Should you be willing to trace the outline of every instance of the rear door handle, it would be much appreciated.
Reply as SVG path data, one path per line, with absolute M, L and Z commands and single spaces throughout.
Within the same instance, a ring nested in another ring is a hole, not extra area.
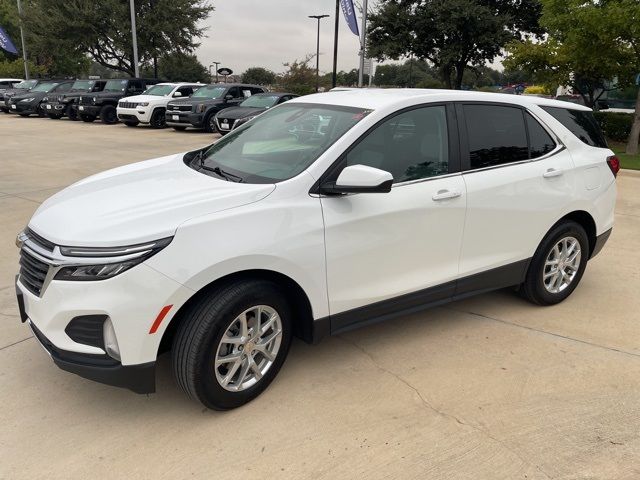
M 544 178 L 550 178 L 557 177 L 563 175 L 563 170 L 561 169 L 549 168 L 543 175 Z
M 432 196 L 432 200 L 436 201 L 440 201 L 459 197 L 462 195 L 461 192 L 457 191 L 451 191 L 446 189 L 442 189 Z

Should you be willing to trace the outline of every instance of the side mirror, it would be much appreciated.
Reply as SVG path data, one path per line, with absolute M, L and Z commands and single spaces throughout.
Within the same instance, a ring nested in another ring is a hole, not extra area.
M 231 100 L 235 97 L 232 96 L 234 95 L 229 94 L 225 95 L 224 100 L 227 101 Z
M 386 193 L 390 192 L 393 181 L 393 177 L 391 173 L 376 168 L 363 165 L 353 165 L 343 169 L 335 182 L 328 182 L 320 186 L 320 192 L 328 194 L 363 193 Z
M 172 96 L 175 98 L 180 97 L 182 97 L 182 93 L 178 91 L 179 92 L 175 92 Z

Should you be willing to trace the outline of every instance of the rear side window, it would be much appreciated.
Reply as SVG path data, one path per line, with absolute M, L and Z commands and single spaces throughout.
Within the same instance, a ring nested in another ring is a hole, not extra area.
M 542 108 L 560 122 L 585 144 L 596 147 L 603 148 L 608 148 L 604 137 L 591 111 L 574 110 L 565 108 L 542 106 Z
M 477 169 L 525 160 L 529 158 L 529 151 L 523 113 L 521 109 L 514 107 L 490 105 L 464 105 L 464 116 L 468 134 L 470 169 Z
M 530 154 L 530 158 L 534 159 L 542 156 L 552 151 L 557 146 L 546 130 L 528 113 L 525 114 L 529 138 Z

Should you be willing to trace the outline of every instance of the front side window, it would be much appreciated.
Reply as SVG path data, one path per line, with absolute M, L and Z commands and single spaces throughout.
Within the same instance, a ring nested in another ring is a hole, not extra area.
M 545 111 L 551 115 L 574 134 L 578 138 L 584 143 L 591 146 L 602 148 L 608 148 L 606 141 L 598 124 L 591 111 L 586 111 L 555 107 L 551 107 L 541 106 Z
M 226 87 L 208 85 L 200 88 L 196 91 L 194 93 L 191 97 L 200 98 L 213 99 L 217 99 L 221 97 L 224 93 L 226 91 Z
M 77 80 L 72 84 L 71 91 L 76 92 L 87 92 L 92 91 L 95 81 L 91 80 Z
M 62 83 L 64 84 L 60 84 L 53 89 L 52 90 L 52 91 L 61 92 L 68 92 L 71 88 L 73 84 L 69 83 Z
M 364 165 L 391 172 L 396 183 L 427 178 L 449 173 L 449 155 L 446 110 L 445 106 L 431 106 L 414 109 L 394 116 L 377 126 L 347 154 L 345 166 Z
M 523 113 L 521 109 L 516 107 L 489 105 L 463 105 L 469 146 L 470 169 L 477 169 L 525 160 L 529 158 L 528 145 Z
M 107 92 L 121 92 L 125 90 L 127 85 L 127 80 L 108 80 L 105 85 L 104 91 Z
M 233 181 L 241 181 L 247 183 L 274 183 L 294 177 L 309 167 L 329 147 L 370 112 L 366 109 L 313 104 L 286 104 L 268 111 L 219 140 L 213 145 L 203 152 L 201 158 L 195 157 L 189 165 L 194 169 Z

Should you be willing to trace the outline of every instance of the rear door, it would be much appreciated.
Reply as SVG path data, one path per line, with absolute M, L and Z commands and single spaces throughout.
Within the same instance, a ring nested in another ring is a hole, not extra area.
M 468 103 L 456 105 L 461 135 L 463 175 L 467 193 L 467 211 L 460 263 L 460 280 L 457 291 L 458 295 L 485 287 L 509 286 L 520 282 L 526 268 L 528 259 L 532 257 L 539 243 L 550 227 L 559 219 L 574 196 L 573 162 L 568 152 L 551 131 L 533 114 L 524 108 L 508 104 Z M 482 277 L 464 278 L 488 270 Z

